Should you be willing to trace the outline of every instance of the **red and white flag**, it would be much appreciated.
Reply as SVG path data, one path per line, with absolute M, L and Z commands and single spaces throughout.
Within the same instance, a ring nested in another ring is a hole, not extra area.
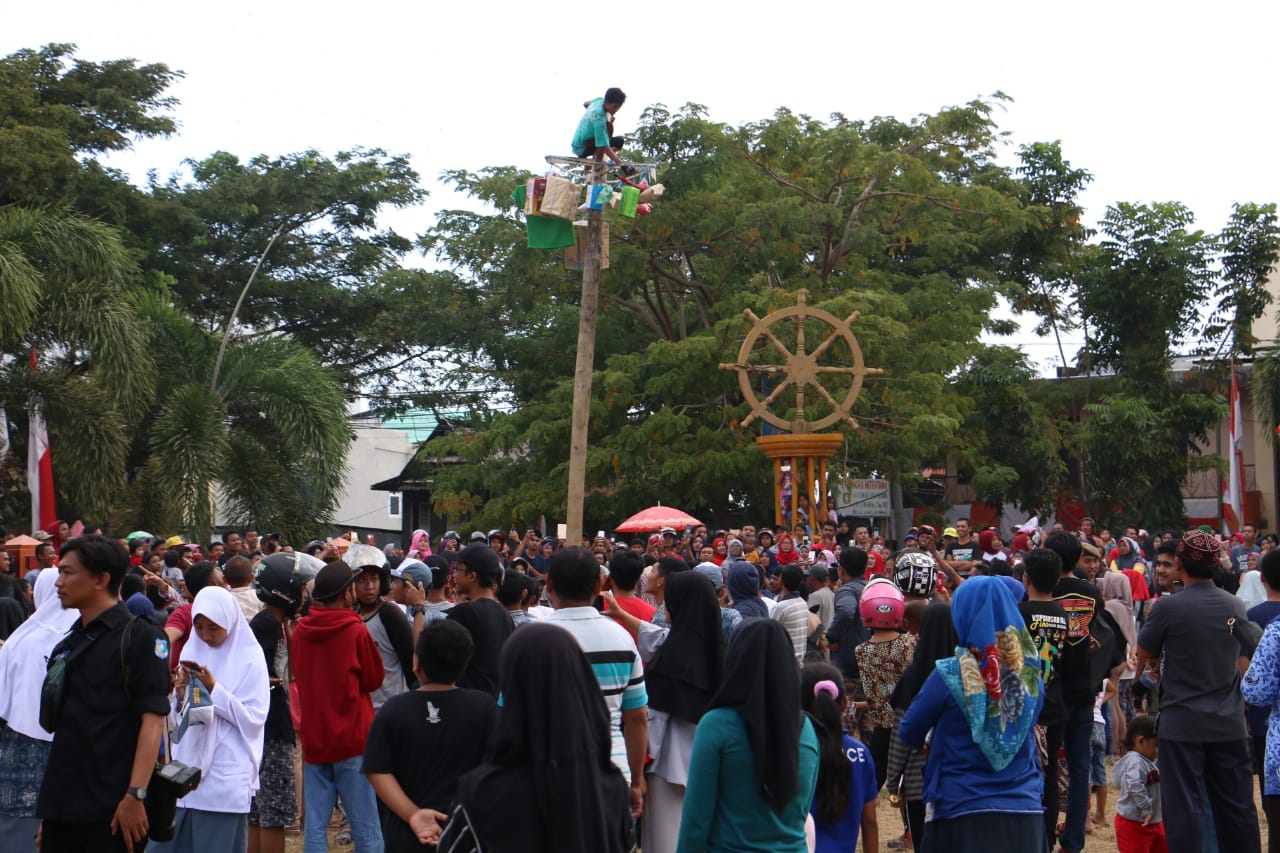
M 28 457 L 27 474 L 29 491 L 31 495 L 32 530 L 40 530 L 53 523 L 57 519 L 55 501 L 51 452 L 46 426 L 38 407 L 31 404 L 29 411 Z M 31 369 L 33 373 L 37 370 L 36 354 L 33 348 L 30 354 Z
M 1229 477 L 1223 484 L 1223 519 L 1224 533 L 1239 532 L 1244 524 L 1243 505 L 1243 448 L 1242 439 L 1243 423 L 1236 368 L 1233 360 L 1232 365 L 1230 393 L 1229 462 Z

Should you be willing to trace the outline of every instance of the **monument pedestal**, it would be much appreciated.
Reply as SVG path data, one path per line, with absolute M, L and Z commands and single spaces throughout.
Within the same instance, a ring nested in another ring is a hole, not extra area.
M 788 516 L 794 525 L 797 514 L 799 494 L 808 495 L 811 503 L 810 526 L 816 529 L 828 515 L 827 462 L 842 446 L 845 437 L 838 433 L 819 434 L 779 434 L 756 437 L 756 444 L 773 463 L 774 479 L 775 528 L 784 524 L 784 509 L 781 495 L 784 466 L 789 466 L 792 484 Z M 816 502 L 813 498 L 815 487 L 818 496 Z

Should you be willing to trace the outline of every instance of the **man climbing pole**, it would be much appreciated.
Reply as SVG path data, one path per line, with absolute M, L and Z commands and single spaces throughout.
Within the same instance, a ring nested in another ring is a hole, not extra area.
M 591 158 L 600 163 L 606 156 L 620 166 L 623 162 L 615 151 L 625 145 L 625 138 L 613 135 L 613 117 L 626 101 L 626 94 L 618 87 L 609 87 L 603 98 L 597 98 L 584 103 L 586 110 L 575 132 L 572 144 L 574 155 L 580 158 Z

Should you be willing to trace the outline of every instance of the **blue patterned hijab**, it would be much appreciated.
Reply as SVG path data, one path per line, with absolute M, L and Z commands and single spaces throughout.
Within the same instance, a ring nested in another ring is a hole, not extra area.
M 951 604 L 951 614 L 959 640 L 954 657 L 937 662 L 937 671 L 964 714 L 974 740 L 996 771 L 1003 770 L 1023 747 L 1036 718 L 1042 685 L 1037 650 L 1011 594 L 1000 577 L 970 577 L 957 590 Z

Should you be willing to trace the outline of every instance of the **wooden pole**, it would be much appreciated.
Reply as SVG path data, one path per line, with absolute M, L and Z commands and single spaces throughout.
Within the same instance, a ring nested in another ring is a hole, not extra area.
M 800 506 L 800 465 L 796 465 L 800 460 L 800 456 L 792 456 L 790 460 L 791 464 L 791 506 L 790 519 L 787 520 L 787 533 L 791 533 L 795 529 L 796 523 L 796 511 Z
M 773 501 L 775 509 L 775 514 L 774 527 L 775 531 L 781 525 L 782 521 L 781 488 L 782 484 L 782 461 L 780 457 L 775 457 L 773 460 L 774 476 L 773 480 L 774 484 L 773 497 Z
M 818 468 L 819 509 L 821 521 L 826 522 L 828 515 L 827 471 L 827 460 L 824 458 L 820 458 Z
M 806 496 L 808 497 L 810 505 L 809 526 L 812 530 L 820 528 L 820 524 L 815 516 L 817 515 L 817 505 L 814 500 L 813 496 L 815 477 L 815 458 L 811 456 L 806 459 Z
M 591 209 L 588 213 L 588 239 L 583 265 L 582 288 L 572 407 L 570 453 L 568 472 L 566 522 L 566 544 L 576 546 L 580 544 L 583 530 L 586 468 L 590 402 L 591 398 L 602 248 L 602 211 Z M 592 169 L 589 184 L 600 183 L 603 169 Z

